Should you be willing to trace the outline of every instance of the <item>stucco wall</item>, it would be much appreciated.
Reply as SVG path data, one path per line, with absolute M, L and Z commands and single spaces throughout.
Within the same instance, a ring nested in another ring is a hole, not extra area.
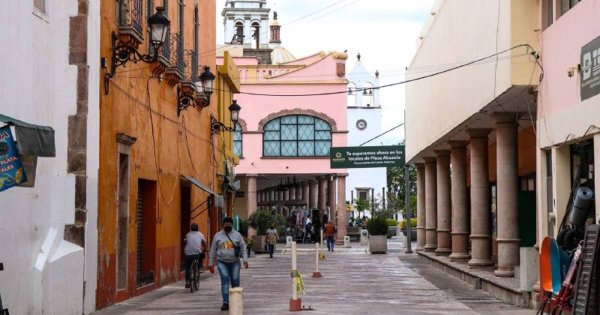
M 56 157 L 38 159 L 34 188 L 12 188 L 0 193 L 0 203 L 4 205 L 0 210 L 0 239 L 7 240 L 0 244 L 0 262 L 4 263 L 5 270 L 0 272 L 0 292 L 3 304 L 13 314 L 74 314 L 89 313 L 94 307 L 95 282 L 94 277 L 96 265 L 95 245 L 97 241 L 95 226 L 98 161 L 97 146 L 97 117 L 88 120 L 87 181 L 87 197 L 88 223 L 85 241 L 85 263 L 83 248 L 63 240 L 65 227 L 75 221 L 75 176 L 67 172 L 67 162 L 69 130 L 68 118 L 77 112 L 77 67 L 70 64 L 70 18 L 78 14 L 78 0 L 48 1 L 46 14 L 34 10 L 33 1 L 12 0 L 4 3 L 0 18 L 12 26 L 1 33 L 0 38 L 5 44 L 0 49 L 4 62 L 0 62 L 0 72 L 6 74 L 0 80 L 0 113 L 28 122 L 52 127 L 55 131 Z M 99 43 L 98 12 L 96 2 L 88 6 L 87 50 L 91 52 L 86 60 L 98 60 Z M 89 64 L 88 86 L 80 86 L 80 92 L 88 93 L 89 114 L 97 113 L 98 84 L 97 63 Z M 84 277 L 91 280 L 84 289 Z
M 597 129 L 588 130 L 591 125 L 600 126 L 600 96 L 595 96 L 581 102 L 580 91 L 581 74 L 575 71 L 573 78 L 566 75 L 569 68 L 577 66 L 580 62 L 581 47 L 585 45 L 600 35 L 600 26 L 596 21 L 600 13 L 600 7 L 592 0 L 584 0 L 568 11 L 542 33 L 542 61 L 545 71 L 544 80 L 540 83 L 538 103 L 539 148 L 546 148 L 552 145 L 559 145 L 567 140 L 572 141 L 581 138 L 587 130 L 589 134 L 598 131 Z
M 516 73 L 510 66 L 517 66 L 528 61 L 528 55 L 522 56 L 526 51 L 526 47 L 515 50 L 460 69 L 422 80 L 406 84 L 407 118 L 407 158 L 411 159 L 473 115 L 514 84 L 527 84 L 534 67 L 529 65 L 526 70 Z M 407 79 L 413 79 L 434 73 L 505 50 L 517 44 L 530 43 L 535 47 L 536 33 L 527 17 L 534 19 L 537 13 L 536 6 L 523 5 L 516 1 L 498 1 L 491 5 L 482 5 L 478 0 L 462 0 L 460 1 L 442 1 L 422 39 L 421 43 L 407 73 Z

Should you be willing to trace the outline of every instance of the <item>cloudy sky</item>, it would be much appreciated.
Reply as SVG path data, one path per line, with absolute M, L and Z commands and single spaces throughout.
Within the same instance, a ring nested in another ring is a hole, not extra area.
M 268 0 L 268 7 L 278 12 L 278 19 L 282 27 L 281 32 L 282 45 L 297 57 L 309 55 L 323 50 L 330 51 L 348 51 L 347 71 L 351 70 L 356 60 L 357 53 L 361 53 L 361 61 L 371 71 L 380 70 L 381 85 L 402 81 L 404 77 L 405 69 L 409 64 L 415 51 L 418 36 L 425 21 L 430 15 L 435 0 Z M 383 132 L 403 123 L 404 95 L 404 87 L 400 85 L 381 89 L 381 99 L 383 110 Z M 217 44 L 224 44 L 221 12 L 226 0 L 217 0 Z M 381 138 L 386 145 L 400 142 L 404 138 L 402 128 L 399 128 Z

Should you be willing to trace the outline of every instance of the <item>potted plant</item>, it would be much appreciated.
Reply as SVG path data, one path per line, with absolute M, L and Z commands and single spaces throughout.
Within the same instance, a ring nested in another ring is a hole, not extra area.
M 254 243 L 253 239 L 248 237 L 248 230 L 249 226 L 247 220 L 240 220 L 239 232 L 243 237 L 246 244 L 247 252 L 249 258 L 251 255 L 251 251 Z
M 398 225 L 398 221 L 395 219 L 387 219 L 388 230 L 386 235 L 388 239 L 389 239 L 394 236 L 396 236 L 397 227 Z
M 417 237 L 417 232 L 416 228 L 417 220 L 416 218 L 411 218 L 410 230 L 411 236 L 411 241 L 415 241 Z M 407 231 L 406 227 L 407 221 L 408 220 L 404 219 L 400 222 L 400 228 L 404 236 L 407 236 Z
M 249 216 L 248 221 L 249 226 L 256 230 L 257 235 L 253 236 L 254 243 L 253 244 L 253 249 L 255 253 L 266 253 L 266 231 L 272 224 L 277 228 L 285 225 L 285 219 L 281 215 L 277 214 L 271 214 L 271 212 L 267 210 L 259 210 Z
M 368 221 L 367 225 L 367 229 L 369 233 L 369 251 L 373 254 L 377 253 L 381 253 L 385 254 L 387 251 L 387 240 L 388 224 L 387 219 L 383 216 L 375 216 Z

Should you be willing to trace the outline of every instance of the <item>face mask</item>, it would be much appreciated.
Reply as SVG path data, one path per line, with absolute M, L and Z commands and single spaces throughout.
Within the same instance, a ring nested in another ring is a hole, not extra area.
M 230 232 L 232 231 L 232 227 L 230 226 L 225 226 L 224 228 L 225 232 L 229 233 Z

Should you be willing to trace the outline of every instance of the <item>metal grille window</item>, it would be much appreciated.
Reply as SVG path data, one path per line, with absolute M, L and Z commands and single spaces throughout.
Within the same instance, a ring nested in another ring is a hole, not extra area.
M 292 115 L 281 117 L 273 120 L 266 124 L 264 128 L 263 143 L 263 156 L 297 157 L 314 156 L 329 156 L 329 152 L 331 147 L 331 127 L 326 121 L 312 116 L 302 115 Z
M 234 132 L 233 137 L 233 148 L 234 154 L 235 154 L 240 157 L 244 156 L 243 155 L 242 131 L 242 129 L 240 123 L 236 123 Z
M 118 19 L 119 33 L 133 36 L 140 44 L 143 40 L 143 0 L 119 0 L 118 5 Z

